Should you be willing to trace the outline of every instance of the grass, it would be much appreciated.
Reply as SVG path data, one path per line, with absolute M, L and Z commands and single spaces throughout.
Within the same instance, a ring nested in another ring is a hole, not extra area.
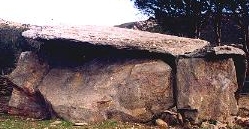
M 125 123 L 117 121 L 111 120 L 107 120 L 103 122 L 99 123 L 97 123 L 81 126 L 74 126 L 74 124 L 70 122 L 62 120 L 55 119 L 49 120 L 37 120 L 28 118 L 24 118 L 15 116 L 12 116 L 0 114 L 0 129 L 161 129 L 157 126 L 149 126 L 141 124 L 133 123 Z M 238 125 L 236 125 L 232 127 L 227 127 L 227 129 L 247 129 Z M 207 129 L 210 127 L 195 127 L 195 129 Z M 171 128 L 174 129 L 182 129 L 182 127 L 178 126 L 180 127 Z M 56 123 L 58 124 L 53 124 Z
M 107 120 L 103 122 L 94 124 L 91 124 L 83 126 L 74 126 L 74 124 L 70 122 L 62 120 L 37 120 L 24 118 L 16 117 L 17 116 L 0 115 L 0 129 L 155 129 L 158 127 L 152 126 L 148 126 L 139 124 L 131 123 L 125 123 L 119 122 L 112 120 Z M 60 121 L 59 123 L 55 124 L 52 123 L 56 121 Z

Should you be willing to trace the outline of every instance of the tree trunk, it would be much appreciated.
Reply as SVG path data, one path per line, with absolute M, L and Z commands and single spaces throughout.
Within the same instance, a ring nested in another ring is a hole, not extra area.
M 246 22 L 246 25 L 244 27 L 244 45 L 243 43 L 244 50 L 248 56 L 249 53 L 248 48 L 249 44 L 249 40 L 248 42 L 249 38 L 249 34 L 248 36 L 249 28 L 249 26 Z
M 217 37 L 216 41 L 218 47 L 219 46 L 221 45 L 221 19 L 222 17 L 220 13 L 218 13 L 216 19 L 216 28 L 215 33 L 216 31 L 216 39 Z
M 195 27 L 195 38 L 199 38 L 198 33 L 198 26 L 196 22 Z
M 197 23 L 196 21 L 195 28 L 195 38 L 200 38 L 200 34 L 201 24 L 199 20 Z
M 215 26 L 216 40 L 216 45 L 219 46 L 221 45 L 221 28 L 222 14 L 222 10 L 223 4 L 220 0 L 217 4 L 217 14 L 215 16 Z
M 246 25 L 245 24 L 243 30 L 244 28 L 244 37 L 243 48 L 246 54 L 246 59 L 248 63 L 249 57 L 249 53 L 248 49 L 249 43 L 249 36 L 248 31 L 249 33 L 249 27 L 248 23 L 245 23 Z M 247 67 L 246 74 L 247 78 L 249 75 L 249 65 L 247 62 Z

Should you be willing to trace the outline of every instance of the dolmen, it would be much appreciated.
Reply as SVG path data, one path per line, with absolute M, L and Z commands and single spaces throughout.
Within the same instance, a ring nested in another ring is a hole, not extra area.
M 25 116 L 42 119 L 57 117 L 73 122 L 86 122 L 88 123 L 99 122 L 109 119 L 113 119 L 127 122 L 137 122 L 146 123 L 162 117 L 166 114 L 172 112 L 176 113 L 176 122 L 180 123 L 180 116 L 184 120 L 188 120 L 194 123 L 199 123 L 206 120 L 212 120 L 226 122 L 238 113 L 238 98 L 239 94 L 243 88 L 243 83 L 245 76 L 246 63 L 245 58 L 245 52 L 238 48 L 230 46 L 221 46 L 213 47 L 207 41 L 141 31 L 112 27 L 88 26 L 31 26 L 30 24 L 22 34 L 26 41 L 31 47 L 30 51 L 25 51 L 20 54 L 16 67 L 8 77 L 14 85 L 14 89 L 9 104 L 10 108 L 9 113 L 12 114 Z

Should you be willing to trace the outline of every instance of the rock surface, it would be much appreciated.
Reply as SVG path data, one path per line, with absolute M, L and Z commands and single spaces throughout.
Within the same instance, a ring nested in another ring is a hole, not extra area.
M 239 108 L 241 108 L 245 109 L 249 111 L 249 95 L 241 95 L 238 101 Z
M 225 122 L 231 114 L 235 115 L 238 110 L 237 102 L 235 98 L 235 93 L 238 87 L 236 77 L 236 73 L 233 60 L 231 58 L 227 59 L 213 60 L 207 60 L 199 58 L 188 58 L 184 59 L 179 59 L 177 66 L 177 93 L 178 91 L 177 100 L 177 104 L 178 110 L 182 110 L 185 117 L 197 123 L 203 120 L 216 120 Z
M 166 35 L 135 30 L 132 30 L 114 27 L 87 26 L 76 26 L 72 27 L 68 26 L 49 26 L 45 27 L 34 27 L 27 31 L 23 32 L 23 36 L 27 38 L 35 39 L 40 40 L 54 40 L 59 39 L 63 40 L 64 39 L 73 41 L 83 43 L 87 42 L 96 45 L 107 45 L 112 46 L 118 49 L 123 49 L 127 48 L 130 49 L 147 50 L 152 52 L 168 54 L 175 55 L 173 56 L 183 55 L 186 53 L 190 53 L 203 48 L 209 45 L 207 41 L 196 39 L 185 38 L 174 36 Z
M 152 60 L 116 59 L 110 59 L 96 59 L 87 63 L 82 66 L 74 68 L 52 68 L 44 78 L 39 86 L 40 91 L 45 98 L 52 106 L 55 112 L 61 117 L 74 122 L 96 122 L 111 118 L 117 119 L 123 121 L 130 121 L 143 122 L 151 120 L 154 114 L 159 113 L 174 105 L 173 93 L 171 76 L 172 72 L 171 67 L 162 61 L 158 60 Z
M 37 89 L 37 87 L 44 76 L 45 75 L 46 75 L 49 69 L 49 67 L 47 63 L 41 61 L 35 53 L 28 51 L 27 52 L 23 52 L 21 53 L 19 58 L 18 63 L 15 70 L 8 76 L 11 81 L 16 85 L 22 89 L 27 93 L 31 94 L 31 95 L 36 93 Z
M 239 99 L 238 99 L 239 113 L 240 116 L 247 117 L 249 116 L 249 95 L 240 95 Z
M 12 94 L 11 98 L 9 102 L 10 109 L 9 112 L 11 114 L 25 116 L 36 118 L 40 118 L 42 119 L 46 118 L 50 115 L 46 106 L 47 106 L 44 99 L 42 97 L 37 89 L 37 87 L 40 82 L 48 70 L 48 65 L 44 63 L 41 63 L 36 55 L 32 52 L 23 52 L 20 56 L 16 69 L 9 75 L 9 79 L 14 83 L 13 88 L 14 88 Z
M 219 46 L 213 47 L 213 49 L 216 55 L 239 55 L 243 56 L 244 55 L 245 57 L 246 54 L 243 50 L 232 46 L 223 45 L 225 46 Z

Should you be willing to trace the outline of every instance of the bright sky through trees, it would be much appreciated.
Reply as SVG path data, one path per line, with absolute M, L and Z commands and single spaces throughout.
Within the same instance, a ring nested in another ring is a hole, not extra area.
M 0 18 L 7 20 L 24 23 L 27 23 L 39 25 L 46 25 L 50 24 L 54 25 L 58 24 L 79 25 L 100 25 L 111 26 L 133 21 L 144 20 L 148 18 L 141 14 L 138 10 L 134 8 L 133 3 L 128 0 L 0 0 Z

